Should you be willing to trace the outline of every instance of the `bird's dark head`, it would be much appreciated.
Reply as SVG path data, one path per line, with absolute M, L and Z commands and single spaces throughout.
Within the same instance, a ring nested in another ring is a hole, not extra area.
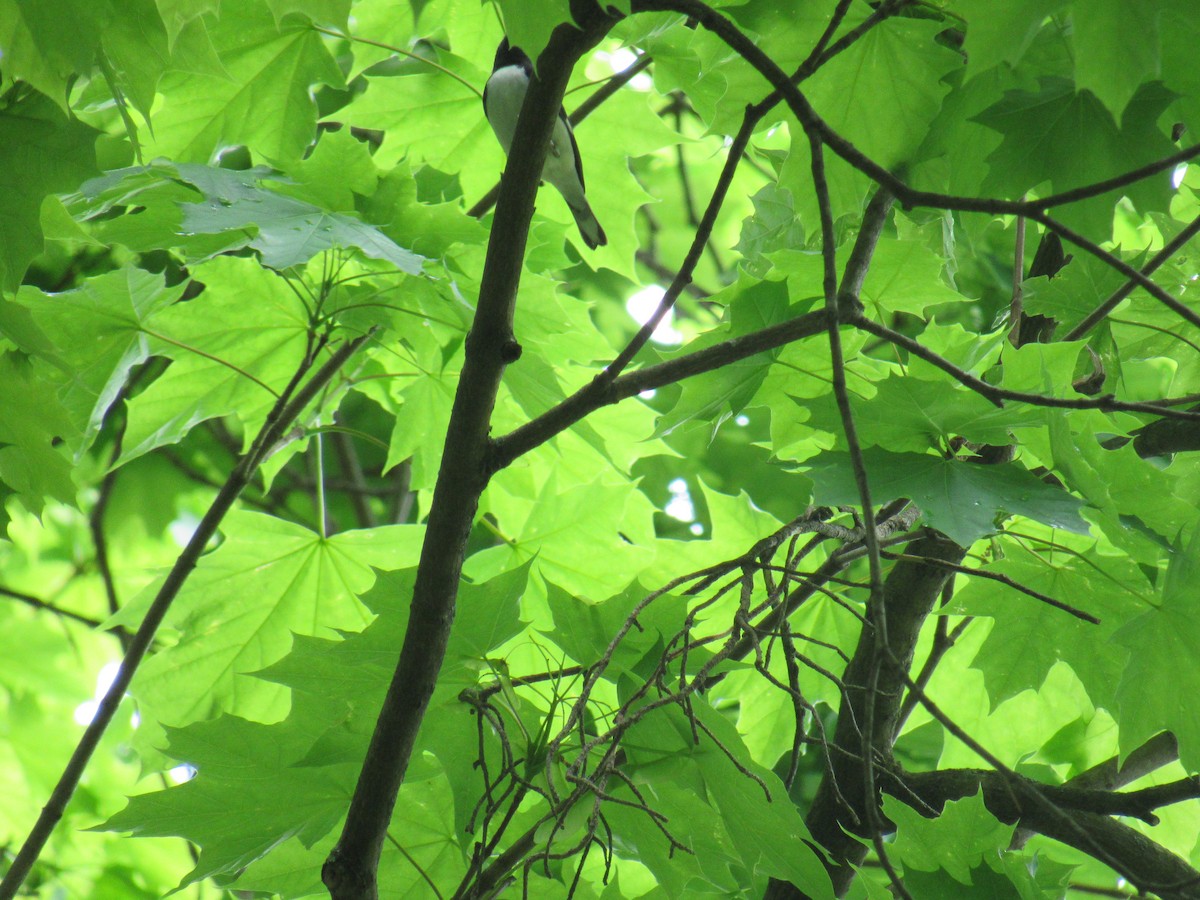
M 511 44 L 506 36 L 501 42 L 497 49 L 494 61 L 493 71 L 509 66 L 517 66 L 521 68 L 528 74 L 532 75 L 533 67 L 530 58 L 518 47 Z

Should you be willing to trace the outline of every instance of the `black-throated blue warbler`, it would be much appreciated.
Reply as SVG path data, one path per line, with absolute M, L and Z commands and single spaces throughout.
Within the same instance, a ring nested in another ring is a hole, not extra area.
M 560 108 L 541 177 L 561 193 L 572 213 L 585 243 L 592 249 L 607 244 L 607 239 L 587 200 L 581 159 L 572 127 L 564 111 Z M 485 114 L 506 154 L 511 156 L 513 139 L 519 114 L 533 73 L 532 61 L 520 48 L 512 45 L 506 37 L 501 42 L 495 55 L 493 71 L 485 86 L 483 97 Z

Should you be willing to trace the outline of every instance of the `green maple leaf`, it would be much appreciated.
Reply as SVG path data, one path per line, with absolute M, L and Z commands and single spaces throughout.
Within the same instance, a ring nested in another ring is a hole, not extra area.
M 184 206 L 182 227 L 186 233 L 219 235 L 239 230 L 246 232 L 245 241 L 238 242 L 258 250 L 265 265 L 279 271 L 302 265 L 320 253 L 337 248 L 354 248 L 371 258 L 385 260 L 406 273 L 415 274 L 421 271 L 421 258 L 400 247 L 379 231 L 349 215 L 328 212 L 311 204 L 263 189 L 254 196 L 223 201 L 219 199 Z
M 366 629 L 341 641 L 299 636 L 289 654 L 257 675 L 293 689 L 295 704 L 306 710 L 315 744 L 304 757 L 307 764 L 357 763 L 362 758 L 403 642 L 415 572 L 410 570 L 382 574 L 360 600 L 379 615 Z M 462 584 L 456 606 L 461 610 L 451 637 L 436 692 L 422 726 L 414 762 L 418 766 L 422 750 L 434 754 L 452 782 L 457 833 L 462 833 L 472 813 L 479 784 L 475 760 L 475 726 L 467 707 L 456 697 L 461 687 L 478 685 L 480 673 L 491 673 L 490 656 L 521 632 L 520 600 L 528 581 L 528 566 L 520 566 L 483 584 Z
M 175 602 L 169 622 L 180 631 L 179 642 L 148 660 L 140 669 L 134 691 L 165 724 L 182 725 L 225 710 L 256 718 L 276 716 L 285 697 L 279 687 L 245 676 L 281 658 L 291 646 L 293 633 L 312 634 L 331 629 L 360 629 L 370 616 L 356 598 L 375 582 L 371 566 L 395 568 L 414 563 L 422 529 L 411 526 L 396 526 L 364 532 L 345 532 L 325 540 L 308 529 L 257 513 L 233 513 L 226 521 L 223 545 L 204 559 Z M 120 613 L 123 620 L 135 615 L 142 604 L 136 601 Z
M 1049 486 L 1015 464 L 981 465 L 930 455 L 891 452 L 872 446 L 862 452 L 874 504 L 881 504 L 900 497 L 911 499 L 922 511 L 924 521 L 967 548 L 976 540 L 996 530 L 996 518 L 1010 514 L 1022 515 L 1058 527 L 1086 534 L 1086 525 L 1078 514 L 1083 502 L 1060 489 Z M 814 501 L 827 505 L 858 504 L 860 500 L 848 454 L 828 451 L 813 459 L 809 473 L 814 482 Z
M 596 603 L 570 593 L 551 583 L 547 589 L 549 606 L 554 620 L 554 627 L 548 636 L 583 666 L 590 666 L 601 659 L 617 631 L 625 622 L 633 609 L 647 594 L 637 582 L 619 594 Z M 639 629 L 631 629 L 613 655 L 612 664 L 606 671 L 606 677 L 615 680 L 620 673 L 632 669 L 654 646 L 663 644 L 674 636 L 686 612 L 683 598 L 667 594 L 652 603 L 638 617 Z
M 1144 85 L 1118 124 L 1093 94 L 1078 90 L 1064 78 L 1045 77 L 1036 91 L 1013 90 L 975 119 L 1005 136 L 999 147 L 988 158 L 990 172 L 983 186 L 984 191 L 1014 198 L 1048 181 L 1053 193 L 1111 178 L 1174 152 L 1174 146 L 1158 127 L 1157 120 L 1174 96 L 1159 85 Z M 1055 215 L 1103 241 L 1111 232 L 1114 197 L 1111 193 L 1053 211 Z M 1165 210 L 1172 194 L 1168 174 L 1146 180 L 1123 189 L 1141 211 Z
M 952 5 L 967 21 L 964 46 L 967 52 L 967 78 L 972 78 L 1001 63 L 1016 65 L 1020 60 L 1049 16 L 1066 4 L 1068 0 L 1008 0 L 1002 14 L 998 14 L 994 3 L 989 0 L 954 0 Z
M 464 192 L 471 197 L 484 193 L 497 180 L 503 168 L 503 155 L 484 117 L 479 93 L 489 74 L 491 57 L 500 38 L 498 32 L 486 50 L 481 43 L 479 59 L 473 61 L 442 51 L 436 61 L 444 70 L 418 65 L 403 69 L 394 77 L 368 73 L 368 89 L 337 113 L 338 120 L 357 126 L 384 130 L 389 137 L 376 155 L 377 163 L 390 166 L 403 158 L 426 163 L 446 172 L 461 171 Z
M 272 160 L 297 159 L 315 135 L 317 112 L 311 93 L 315 84 L 341 86 L 344 80 L 323 39 L 306 20 L 291 16 L 279 23 L 263 0 L 248 0 L 241 4 L 226 4 L 210 33 L 225 75 L 169 72 L 158 86 L 164 97 L 162 109 L 153 116 L 153 135 L 147 142 L 146 156 L 165 156 L 181 162 L 208 162 L 219 151 L 231 145 L 244 145 Z
M 296 765 L 314 737 L 292 722 L 285 726 L 261 724 L 230 716 L 169 731 L 171 756 L 195 767 L 198 774 L 190 781 L 172 789 L 133 796 L 127 806 L 96 829 L 129 832 L 139 836 L 183 836 L 202 848 L 194 869 L 180 882 L 180 887 L 209 876 L 231 876 L 293 835 L 309 846 L 329 832 L 345 813 L 345 795 L 354 787 L 355 765 L 316 768 Z
M 1160 731 L 1172 731 L 1178 739 L 1180 761 L 1189 772 L 1200 768 L 1200 725 L 1195 714 L 1194 701 L 1200 694 L 1200 671 L 1193 662 L 1200 657 L 1200 615 L 1195 600 L 1195 589 L 1200 576 L 1200 529 L 1195 529 L 1186 546 L 1177 549 L 1172 557 L 1162 586 L 1161 603 L 1132 620 L 1114 636 L 1114 640 L 1130 650 L 1129 660 L 1117 690 L 1121 754 L 1126 754 Z
M 923 871 L 944 870 L 961 884 L 972 885 L 971 870 L 983 862 L 985 856 L 1006 849 L 1015 827 L 1001 823 L 985 808 L 981 792 L 974 796 L 946 803 L 942 813 L 935 819 L 925 818 L 913 808 L 889 796 L 883 797 L 884 812 L 897 826 L 896 850 L 906 866 Z
M 540 490 L 534 502 L 493 496 L 490 507 L 509 540 L 502 545 L 474 555 L 463 570 L 472 578 L 486 578 L 534 559 L 535 570 L 564 588 L 592 598 L 609 597 L 627 587 L 629 573 L 641 570 L 653 555 L 642 531 L 647 520 L 633 512 L 649 504 L 642 495 L 610 490 L 604 479 L 560 489 L 557 478 L 552 475 Z M 600 552 L 607 561 L 603 567 L 589 565 L 589 560 Z
M 1088 554 L 1082 557 L 1044 557 L 1021 550 L 990 566 L 987 571 L 1009 577 L 1017 583 L 1099 617 L 1100 625 L 1088 623 L 1031 597 L 1018 596 L 997 581 L 972 577 L 954 596 L 955 613 L 990 616 L 995 622 L 972 666 L 983 671 L 993 707 L 1027 689 L 1039 689 L 1054 665 L 1064 661 L 1081 681 L 1094 705 L 1114 709 L 1115 689 L 1127 660 L 1123 653 L 1114 652 L 1110 639 L 1123 625 L 1146 608 L 1147 583 L 1134 563 Z
M 172 55 L 166 28 L 153 0 L 123 0 L 113 5 L 113 17 L 101 34 L 102 51 L 111 68 L 116 85 L 126 99 L 145 118 L 149 120 L 160 76 L 172 63 Z
M 379 229 L 359 219 L 354 211 L 353 196 L 373 194 L 379 176 L 358 142 L 359 153 L 354 153 L 336 138 L 327 152 L 292 167 L 301 180 L 295 184 L 279 173 L 261 166 L 242 171 L 195 164 L 156 162 L 150 165 L 115 171 L 85 184 L 70 202 L 76 216 L 95 220 L 96 237 L 138 250 L 180 249 L 188 260 L 199 261 L 246 246 L 258 251 L 265 265 L 280 271 L 302 265 L 321 253 L 335 249 L 354 250 L 371 259 L 382 260 L 410 275 L 421 272 L 422 258 L 400 246 Z
M 949 87 L 941 79 L 962 65 L 959 56 L 934 41 L 941 25 L 914 19 L 895 19 L 884 28 L 872 29 L 846 52 L 838 55 L 800 87 L 826 123 L 887 169 L 913 161 L 939 111 Z M 792 148 L 780 174 L 780 184 L 791 192 L 809 233 L 818 231 L 819 224 L 812 182 L 809 142 L 800 124 L 792 120 Z M 825 156 L 834 218 L 858 214 L 870 182 L 826 149 Z M 872 115 L 862 116 L 862 109 L 871 109 Z
M 963 301 L 964 297 L 943 282 L 945 261 L 918 241 L 883 237 L 878 241 L 871 265 L 859 296 L 867 307 L 883 312 L 909 312 L 921 314 L 930 306 Z M 787 274 L 789 289 L 793 297 L 817 299 L 823 306 L 823 263 L 820 255 L 811 251 L 783 250 L 774 254 L 771 259 L 778 271 Z M 848 257 L 851 248 L 847 245 L 840 248 L 838 255 L 839 271 Z
M 39 346 L 52 374 L 58 376 L 60 401 L 70 413 L 78 431 L 69 437 L 78 457 L 89 446 L 97 434 L 109 408 L 124 385 L 131 369 L 148 359 L 152 353 L 145 329 L 153 324 L 156 315 L 176 301 L 182 293 L 182 286 L 165 288 L 162 277 L 131 267 L 91 278 L 75 290 L 49 295 L 31 287 L 22 287 L 15 301 L 28 310 L 31 320 L 38 327 L 45 342 Z
M 28 363 L 21 362 L 15 354 L 2 354 L 0 358 L 0 526 L 7 526 L 8 518 L 3 502 L 14 492 L 28 510 L 39 513 L 47 500 L 52 498 L 68 503 L 74 503 L 76 488 L 71 476 L 71 466 L 67 456 L 55 447 L 56 438 L 73 431 L 67 413 L 56 396 L 55 385 L 39 376 Z
M 682 392 L 675 405 L 656 422 L 656 437 L 666 435 L 686 424 L 699 422 L 714 431 L 727 419 L 741 411 L 753 398 L 765 380 L 772 363 L 782 352 L 777 349 L 764 352 L 685 380 L 682 385 Z M 727 300 L 729 325 L 727 329 L 713 329 L 698 340 L 689 343 L 685 352 L 689 353 L 734 337 L 750 333 L 786 320 L 791 312 L 788 307 L 789 291 L 787 282 L 745 280 L 729 288 Z
M 958 54 L 934 42 L 942 24 L 914 19 L 897 19 L 886 28 L 870 30 L 865 37 L 821 69 L 804 88 L 809 99 L 829 125 L 886 168 L 907 160 L 923 141 L 929 125 L 940 109 L 941 101 L 949 89 L 941 77 L 962 65 Z M 870 117 L 860 114 L 865 107 L 874 111 Z
M 1120 118 L 1142 85 L 1158 78 L 1161 70 L 1159 28 L 1157 3 L 1132 4 L 1119 0 L 1089 0 L 1078 7 L 1073 18 L 1075 54 L 1075 81 L 1079 88 L 1091 91 L 1116 118 Z
M 4 186 L 0 193 L 0 288 L 15 288 L 20 282 L 30 261 L 43 249 L 43 235 L 39 221 L 42 202 L 48 194 L 70 190 L 87 178 L 98 173 L 93 146 L 98 132 L 74 119 L 67 119 L 46 96 L 34 94 L 0 111 L 0 171 Z
M 90 71 L 94 62 L 97 45 L 116 12 L 110 0 L 65 0 L 56 4 L 10 2 L 0 3 L 0 47 L 4 47 L 5 81 L 18 79 L 28 82 L 59 105 L 64 113 L 69 112 L 67 86 L 74 73 Z
M 160 312 L 150 333 L 152 350 L 175 360 L 165 373 L 131 401 L 121 463 L 182 438 L 197 424 L 214 417 L 235 414 L 253 427 L 260 423 L 303 358 L 307 345 L 308 313 L 299 299 L 274 275 L 245 259 L 221 257 L 195 269 L 207 288 L 193 300 Z

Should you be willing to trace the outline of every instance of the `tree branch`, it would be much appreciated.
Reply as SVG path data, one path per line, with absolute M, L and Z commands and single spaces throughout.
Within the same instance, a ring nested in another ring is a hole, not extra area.
M 1168 407 L 1168 403 L 1193 402 L 1191 398 L 1176 399 L 1166 398 L 1155 403 L 1120 401 L 1110 394 L 1094 397 L 1060 398 L 1005 389 L 986 382 L 954 364 L 917 341 L 859 314 L 851 320 L 856 327 L 892 343 L 948 373 L 963 385 L 1000 407 L 1006 399 L 1043 407 L 1071 409 L 1095 409 L 1106 411 L 1142 412 L 1192 422 L 1200 421 L 1200 412 L 1176 410 Z
M 298 384 L 312 365 L 312 353 L 307 357 L 273 407 L 251 447 L 240 459 L 168 574 L 135 634 L 129 640 L 125 655 L 116 676 L 106 692 L 30 833 L 0 884 L 0 900 L 12 900 L 62 816 L 91 757 L 112 720 L 160 624 L 226 515 L 268 454 L 284 436 L 294 421 L 343 366 L 374 333 L 369 333 L 343 344 L 315 374 L 297 391 Z
M 1063 341 L 1071 341 L 1080 339 L 1117 307 L 1139 284 L 1131 278 L 1063 337 Z M 1163 246 L 1141 269 L 1141 275 L 1148 277 L 1163 264 L 1171 259 L 1194 237 L 1200 232 L 1200 216 L 1198 216 L 1177 235 Z
M 1041 784 L 1017 775 L 983 770 L 950 770 L 926 773 L 903 773 L 887 790 L 906 802 L 913 796 L 937 810 L 946 801 L 972 795 L 982 788 L 986 807 L 998 818 L 1054 839 L 1101 859 L 1142 891 L 1152 891 L 1164 898 L 1200 898 L 1200 874 L 1182 859 L 1134 829 L 1110 819 L 1108 815 L 1127 815 L 1154 822 L 1153 810 L 1163 805 L 1200 796 L 1200 783 L 1194 778 L 1126 794 Z
M 1034 804 L 1021 803 L 1022 785 L 1062 809 L 1135 818 L 1152 825 L 1159 824 L 1155 810 L 1164 806 L 1200 797 L 1200 776 L 1193 776 L 1165 784 L 1125 793 L 1100 789 L 1090 789 L 1067 785 L 1047 785 L 1019 775 L 980 769 L 956 769 L 921 773 L 897 771 L 895 775 L 904 786 L 895 792 L 900 800 L 908 790 L 933 809 L 940 809 L 946 802 L 973 796 L 982 788 L 987 807 L 1003 821 L 1013 822 L 1029 814 Z
M 860 739 L 861 755 L 864 763 L 859 774 L 863 782 L 862 790 L 866 800 L 861 806 L 868 825 L 868 834 L 895 893 L 905 900 L 912 900 L 889 858 L 883 839 L 883 826 L 875 798 L 875 750 L 881 744 L 886 745 L 888 756 L 898 728 L 898 712 L 882 725 L 875 717 L 878 710 L 879 686 L 884 664 L 883 647 L 889 644 L 889 616 L 887 599 L 883 590 L 882 562 L 876 532 L 876 523 L 869 483 L 846 383 L 845 362 L 840 336 L 839 301 L 836 273 L 836 242 L 821 139 L 811 129 L 808 133 L 812 176 L 818 203 L 822 239 L 823 283 L 834 395 L 857 488 L 863 520 L 864 542 L 868 558 L 870 582 L 867 616 L 877 638 L 866 673 L 867 697 L 864 705 Z M 916 624 L 917 633 L 924 618 L 923 614 Z M 853 658 L 843 679 L 849 676 Z M 890 208 L 890 198 L 885 197 L 886 208 Z M 848 695 L 842 702 L 852 702 Z M 857 304 L 856 294 L 850 299 Z
M 876 759 L 890 760 L 896 726 L 901 710 L 902 690 L 922 624 L 939 596 L 950 572 L 920 559 L 936 559 L 958 564 L 966 553 L 960 546 L 931 531 L 908 545 L 906 556 L 894 565 L 883 586 L 881 601 L 887 611 L 887 646 L 882 644 L 878 630 L 864 626 L 855 652 L 842 677 L 846 689 L 834 734 L 832 764 L 824 774 L 806 821 L 812 836 L 828 850 L 833 861 L 829 871 L 838 895 L 846 891 L 855 876 L 854 866 L 864 859 L 867 847 L 852 835 L 865 835 L 866 806 L 878 801 L 867 795 L 864 768 L 869 762 L 858 752 L 863 745 L 859 724 L 874 718 L 871 752 Z M 772 900 L 803 897 L 796 888 L 776 881 L 766 896 Z M 878 669 L 878 690 L 869 691 L 871 670 Z
M 539 61 L 538 76 L 531 80 L 517 126 L 514 144 L 502 182 L 473 325 L 466 339 L 466 356 L 452 409 L 411 602 L 409 620 L 400 656 L 376 723 L 341 836 L 323 866 L 322 879 L 335 900 L 377 900 L 376 874 L 384 838 L 424 714 L 434 689 L 449 638 L 466 544 L 480 497 L 491 473 L 485 462 L 491 416 L 504 368 L 521 355 L 513 334 L 513 315 L 531 217 L 551 133 L 574 62 L 603 36 L 612 20 L 598 13 L 590 17 L 583 31 L 567 24 L 557 27 Z
M 102 623 L 101 621 L 57 606 L 30 594 L 0 585 L 0 596 L 8 597 L 23 603 L 33 608 L 53 614 L 97 629 Z

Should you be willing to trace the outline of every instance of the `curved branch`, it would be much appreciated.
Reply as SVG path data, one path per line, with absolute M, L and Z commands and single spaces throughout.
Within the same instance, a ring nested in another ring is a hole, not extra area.
M 613 378 L 609 374 L 616 361 L 582 388 L 541 415 L 494 441 L 489 462 L 493 471 L 504 468 L 525 453 L 541 445 L 599 408 L 750 357 L 825 331 L 827 312 L 809 313 L 764 329 Z M 856 321 L 861 306 L 858 296 L 893 201 L 885 190 L 879 190 L 868 205 L 863 223 L 842 274 L 837 306 L 838 315 L 846 321 Z
M 998 818 L 1054 839 L 1094 856 L 1102 849 L 1104 861 L 1142 891 L 1152 891 L 1164 898 L 1200 898 L 1200 874 L 1188 863 L 1139 832 L 1107 817 L 1111 815 L 1131 816 L 1155 823 L 1154 808 L 1200 796 L 1200 782 L 1195 778 L 1125 794 L 1041 784 L 1014 774 L 979 770 L 950 770 L 926 773 L 902 773 L 884 787 L 906 803 L 914 796 L 937 810 L 946 801 L 973 795 L 982 788 L 986 807 Z M 1035 793 L 1045 802 L 1030 802 Z
M 250 449 L 243 455 L 212 503 L 164 581 L 136 632 L 128 641 L 126 652 L 116 676 L 106 692 L 30 833 L 0 884 L 0 900 L 12 900 L 62 816 L 95 750 L 121 704 L 135 673 L 151 644 L 159 626 L 223 520 L 262 462 L 288 431 L 294 421 L 351 358 L 373 335 L 372 331 L 342 345 L 300 389 L 296 389 L 312 364 L 312 353 L 307 357 L 271 411 Z

